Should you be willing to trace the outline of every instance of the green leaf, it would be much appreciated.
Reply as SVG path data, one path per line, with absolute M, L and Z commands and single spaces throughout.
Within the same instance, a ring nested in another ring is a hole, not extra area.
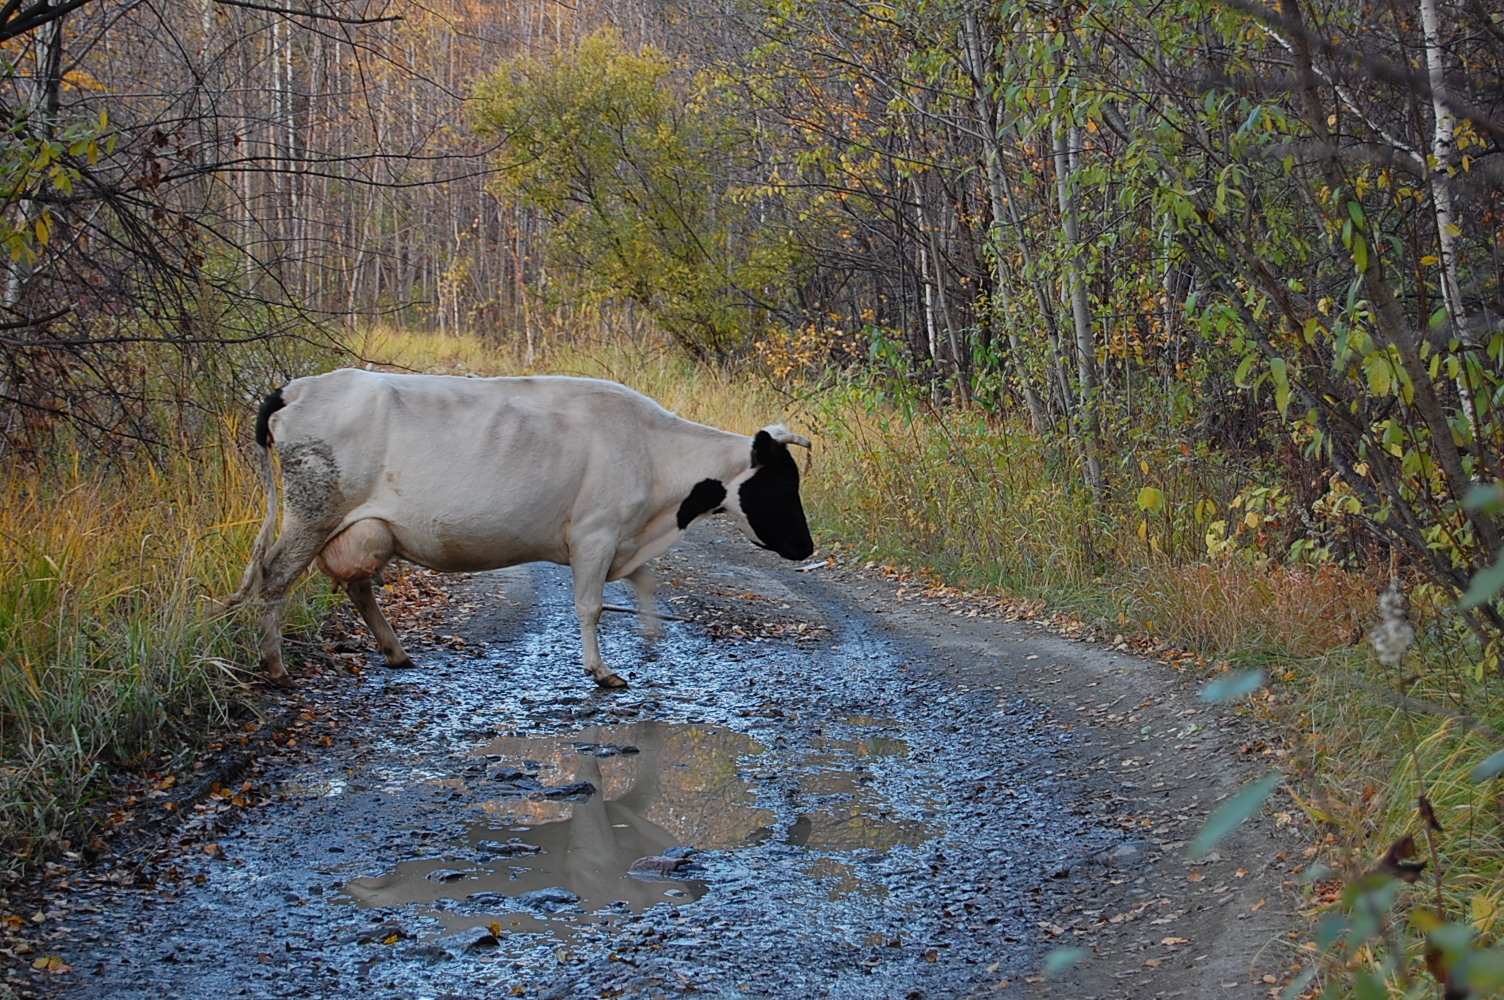
M 1493 598 L 1504 586 L 1504 552 L 1493 564 L 1475 574 L 1467 591 L 1460 602 L 1460 608 L 1470 608 L 1478 606 Z
M 1291 392 L 1288 376 L 1287 362 L 1282 358 L 1274 358 L 1269 361 L 1271 375 L 1275 385 L 1275 402 L 1282 418 L 1287 416 L 1288 408 Z
M 1165 506 L 1166 501 L 1165 496 L 1161 490 L 1152 486 L 1145 486 L 1138 492 L 1137 503 L 1139 509 L 1151 512 L 1161 511 Z
M 1315 966 L 1306 969 L 1302 974 L 1289 984 L 1281 994 L 1280 1000 L 1295 1000 L 1303 994 L 1306 988 L 1316 977 L 1320 971 L 1320 966 Z
M 1242 389 L 1246 389 L 1250 388 L 1249 384 L 1246 382 L 1246 378 L 1256 359 L 1255 355 L 1246 355 L 1240 363 L 1234 375 L 1234 381 L 1237 386 Z
M 1246 696 L 1261 687 L 1265 681 L 1265 671 L 1257 669 L 1228 677 L 1219 678 L 1206 684 L 1200 693 L 1201 700 L 1209 702 L 1219 702 Z
M 1374 395 L 1388 395 L 1394 387 L 1394 372 L 1390 365 L 1390 358 L 1386 355 L 1371 355 L 1363 359 L 1363 367 L 1369 377 L 1369 391 Z
M 1231 799 L 1210 816 L 1190 846 L 1188 854 L 1192 860 L 1198 860 L 1205 856 L 1216 844 L 1239 827 L 1259 809 L 1283 778 L 1282 773 L 1274 772 L 1246 785 Z
M 1469 952 L 1461 963 L 1464 981 L 1474 996 L 1494 996 L 1504 985 L 1504 951 L 1497 947 L 1483 949 L 1476 949 Z
M 1504 771 L 1504 750 L 1499 750 L 1487 757 L 1473 768 L 1469 775 L 1471 780 L 1480 782 L 1494 778 Z
M 1388 996 L 1388 991 L 1383 982 L 1369 970 L 1362 970 L 1358 974 L 1354 983 L 1354 989 L 1353 996 L 1358 1000 L 1385 1000 Z
M 1352 253 L 1356 271 L 1360 274 L 1364 273 L 1368 268 L 1368 250 L 1365 238 L 1360 233 L 1354 233 L 1352 237 Z
M 1088 954 L 1087 949 L 1076 947 L 1060 947 L 1051 951 L 1044 961 L 1042 968 L 1042 973 L 1046 978 L 1051 978 L 1068 970 L 1083 960 Z
M 1498 483 L 1473 485 L 1463 499 L 1463 507 L 1470 511 L 1480 511 L 1495 515 L 1504 513 L 1504 489 Z

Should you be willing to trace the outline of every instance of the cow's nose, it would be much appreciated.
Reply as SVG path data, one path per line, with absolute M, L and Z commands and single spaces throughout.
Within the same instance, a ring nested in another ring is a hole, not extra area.
M 802 560 L 807 558 L 813 554 L 814 548 L 812 541 L 811 542 L 795 546 L 786 547 L 779 553 L 785 558 L 791 560 Z

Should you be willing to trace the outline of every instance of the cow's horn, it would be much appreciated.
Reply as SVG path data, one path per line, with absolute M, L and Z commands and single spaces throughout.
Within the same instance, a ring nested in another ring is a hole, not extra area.
M 811 441 L 805 437 L 791 432 L 782 424 L 775 424 L 764 428 L 765 432 L 769 434 L 774 440 L 787 445 L 796 445 L 808 449 L 812 447 Z

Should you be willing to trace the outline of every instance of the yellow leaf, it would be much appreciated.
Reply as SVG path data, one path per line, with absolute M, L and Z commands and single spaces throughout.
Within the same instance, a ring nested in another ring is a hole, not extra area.
M 1439 263 L 1439 257 L 1436 255 L 1425 255 L 1420 259 L 1420 263 L 1425 266 L 1431 266 Z
M 1491 930 L 1497 910 L 1497 905 L 1493 899 L 1487 896 L 1479 894 L 1471 897 L 1470 904 L 1471 915 L 1470 921 L 1477 930 L 1486 933 Z
M 1435 912 L 1425 908 L 1419 907 L 1410 912 L 1410 924 L 1422 935 L 1428 934 L 1445 925 L 1445 921 L 1438 917 Z

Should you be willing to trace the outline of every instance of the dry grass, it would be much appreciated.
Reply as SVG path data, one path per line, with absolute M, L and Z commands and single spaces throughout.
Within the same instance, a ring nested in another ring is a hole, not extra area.
M 1214 562 L 1176 564 L 1166 559 L 1155 559 L 1132 569 L 1129 580 L 1115 588 L 1131 617 L 1153 634 L 1173 637 L 1180 643 L 1221 658 L 1268 654 L 1297 659 L 1316 657 L 1359 642 L 1371 623 L 1380 580 L 1333 566 L 1288 566 L 1234 555 Z
M 248 510 L 227 511 L 207 498 L 253 498 L 254 491 L 232 464 L 213 454 L 166 471 L 143 465 L 132 478 L 93 471 L 78 461 L 62 468 L 13 467 L 7 471 L 0 523 L 0 741 L 5 760 L 0 782 L 0 828 L 31 841 L 33 851 L 67 833 L 94 792 L 93 780 L 100 765 L 126 760 L 165 736 L 181 716 L 222 716 L 232 679 L 235 634 L 212 599 L 230 588 L 225 532 L 251 516 Z
M 0 487 L 0 870 L 65 849 L 88 831 L 87 812 L 102 792 L 105 769 L 156 755 L 191 758 L 194 739 L 247 701 L 254 653 L 244 618 L 227 614 L 219 600 L 235 588 L 263 512 L 263 490 L 245 447 L 250 429 L 232 420 L 207 429 L 208 440 L 185 441 L 129 462 L 94 463 L 76 454 L 5 466 Z M 304 601 L 289 608 L 294 627 L 307 627 L 315 612 Z

